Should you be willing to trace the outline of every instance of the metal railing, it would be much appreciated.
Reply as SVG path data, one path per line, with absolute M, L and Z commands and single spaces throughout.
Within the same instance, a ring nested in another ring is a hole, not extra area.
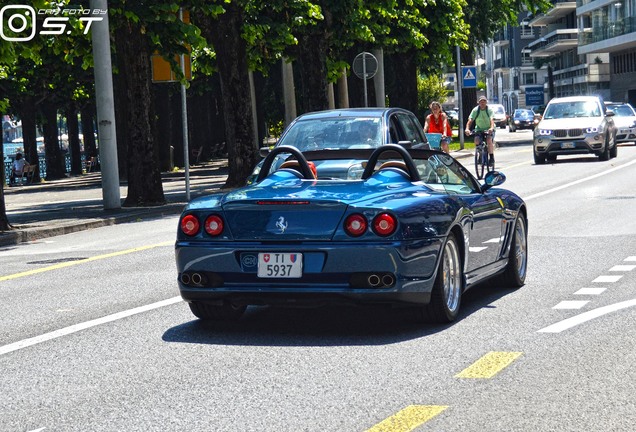
M 9 184 L 10 178 L 11 173 L 14 160 L 14 157 L 6 156 L 4 160 L 5 170 L 5 184 Z M 40 155 L 39 160 L 39 166 L 40 178 L 46 178 L 46 163 L 44 155 Z M 71 158 L 69 154 L 65 154 L 65 172 L 68 173 L 71 171 Z M 85 170 L 86 157 L 82 152 L 81 157 L 81 161 L 82 169 Z

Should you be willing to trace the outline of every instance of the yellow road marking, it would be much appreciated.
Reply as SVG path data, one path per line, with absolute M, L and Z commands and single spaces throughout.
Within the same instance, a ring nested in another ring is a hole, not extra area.
M 448 406 L 436 406 L 414 405 L 410 405 L 392 416 L 384 420 L 365 432 L 408 432 L 413 430 L 424 423 L 430 420 L 448 408 Z
M 517 358 L 522 355 L 522 352 L 489 352 L 470 366 L 455 376 L 457 378 L 473 378 L 480 379 L 491 378 L 513 362 Z
M 174 242 L 165 242 L 157 244 L 144 246 L 135 248 L 87 258 L 80 260 L 66 262 L 54 265 L 5 276 L 0 276 L 0 282 L 3 281 L 15 279 L 49 271 L 55 270 L 81 264 L 102 259 L 114 257 L 159 247 L 171 245 Z

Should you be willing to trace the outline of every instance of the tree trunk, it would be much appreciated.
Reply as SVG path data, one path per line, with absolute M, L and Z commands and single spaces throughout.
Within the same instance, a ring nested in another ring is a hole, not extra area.
M 31 97 L 27 97 L 24 102 L 20 110 L 20 116 L 22 123 L 23 139 L 25 155 L 24 156 L 27 162 L 38 167 L 34 172 L 33 183 L 39 183 L 41 179 L 40 177 L 39 160 L 37 141 L 36 139 L 37 135 L 36 116 L 35 118 L 36 110 L 35 103 Z
M 216 52 L 220 79 L 226 130 L 226 139 L 228 154 L 228 176 L 225 187 L 238 187 L 244 185 L 246 179 L 251 173 L 257 161 L 257 149 L 254 144 L 251 99 L 247 63 L 246 44 L 241 35 L 241 28 L 244 21 L 241 8 L 236 2 L 231 2 L 225 6 L 226 12 L 218 18 L 207 24 L 207 31 Z
M 171 139 L 173 117 L 170 110 L 171 102 L 170 96 L 172 84 L 164 83 L 152 85 L 152 90 L 154 94 L 157 120 L 157 126 L 155 132 L 155 138 L 160 144 L 159 154 L 160 160 L 160 171 L 168 171 L 172 169 L 174 165 L 174 161 L 171 156 L 170 146 L 174 147 L 174 143 Z
M 65 158 L 60 148 L 59 141 L 59 133 L 57 125 L 57 110 L 55 105 L 47 101 L 41 104 L 41 109 L 44 119 L 42 127 L 45 146 L 46 170 L 46 179 L 49 180 L 64 178 L 66 174 L 66 167 Z
M 79 123 L 75 106 L 71 106 L 67 111 L 67 121 L 68 131 L 69 149 L 71 157 L 71 175 L 82 175 L 81 155 L 79 135 Z
M 4 162 L 0 164 L 0 215 L 0 231 L 6 231 L 12 228 L 8 220 L 6 212 L 6 208 L 4 195 L 5 173 L 5 166 Z M 4 160 L 4 145 L 0 145 L 0 162 Z M 0 119 L 2 119 L 2 115 L 0 112 Z
M 327 85 L 327 68 L 326 63 L 328 42 L 326 33 L 321 24 L 311 27 L 310 33 L 302 34 L 299 38 L 299 55 L 297 64 L 299 65 L 300 79 L 299 85 L 301 94 L 301 109 L 300 113 L 324 110 L 328 109 L 329 105 Z
M 9 222 L 6 212 L 5 200 L 4 195 L 4 179 L 0 185 L 0 231 L 6 231 L 11 229 L 12 227 Z M 4 178 L 4 162 L 0 171 Z M 3 159 L 3 155 L 1 155 Z
M 81 109 L 81 122 L 84 146 L 85 159 L 88 160 L 92 157 L 98 157 L 94 132 L 95 128 L 94 123 L 94 106 L 91 104 L 86 104 Z
M 464 124 L 460 126 L 460 131 L 464 130 L 471 111 L 477 104 L 477 88 L 462 88 L 462 111 Z M 471 50 L 460 50 L 460 58 L 462 65 L 475 65 L 474 54 L 474 50 L 470 49 Z M 463 80 L 461 65 L 458 69 L 458 80 Z M 460 83 L 463 81 L 457 81 Z
M 165 203 L 157 153 L 153 138 L 154 122 L 154 112 L 152 108 L 150 57 L 150 50 L 149 43 L 139 24 L 126 21 L 123 26 L 125 39 L 121 43 L 123 50 L 120 66 L 128 82 L 126 99 L 127 115 L 126 123 L 122 125 L 128 136 L 128 150 L 127 154 L 128 176 L 128 193 L 123 207 L 160 205 Z
M 394 87 L 389 96 L 389 102 L 392 107 L 400 107 L 415 113 L 417 110 L 417 67 L 415 61 L 415 53 L 412 51 L 404 53 L 395 53 L 391 55 L 394 77 Z

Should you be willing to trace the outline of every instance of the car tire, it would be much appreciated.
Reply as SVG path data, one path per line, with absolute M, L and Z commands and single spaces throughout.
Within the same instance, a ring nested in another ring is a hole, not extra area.
M 501 277 L 501 282 L 505 287 L 518 288 L 524 285 L 527 272 L 527 262 L 528 258 L 527 241 L 527 224 L 523 214 L 519 212 L 513 230 L 512 237 L 508 259 L 508 263 Z
M 215 305 L 199 302 L 190 302 L 188 304 L 192 312 L 196 317 L 205 321 L 237 320 L 242 316 L 246 309 L 245 305 L 241 306 L 237 306 L 225 301 L 223 305 Z
M 607 137 L 604 146 L 604 148 L 600 154 L 598 155 L 599 161 L 608 161 L 610 158 L 609 138 L 608 140 Z
M 534 153 L 534 161 L 536 165 L 544 164 L 546 159 L 546 157 L 535 152 Z
M 439 265 L 432 292 L 430 302 L 421 309 L 423 319 L 427 322 L 442 323 L 448 323 L 454 321 L 458 315 L 460 307 L 462 294 L 464 286 L 464 278 L 459 245 L 454 234 L 450 233 L 442 249 L 442 254 L 439 261 Z

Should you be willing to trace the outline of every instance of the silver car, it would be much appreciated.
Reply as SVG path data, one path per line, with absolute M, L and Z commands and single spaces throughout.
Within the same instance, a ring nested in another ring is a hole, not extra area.
M 606 107 L 601 97 L 597 96 L 571 96 L 573 97 L 554 98 L 548 103 L 542 119 L 534 130 L 534 160 L 536 164 L 543 164 L 546 160 L 555 161 L 558 155 L 585 154 L 595 154 L 603 161 L 616 157 L 617 153 L 616 135 L 617 131 L 614 121 L 614 112 Z
M 614 119 L 617 130 L 616 139 L 617 143 L 630 142 L 636 142 L 636 110 L 628 103 L 605 102 L 606 107 L 612 110 L 615 114 Z

